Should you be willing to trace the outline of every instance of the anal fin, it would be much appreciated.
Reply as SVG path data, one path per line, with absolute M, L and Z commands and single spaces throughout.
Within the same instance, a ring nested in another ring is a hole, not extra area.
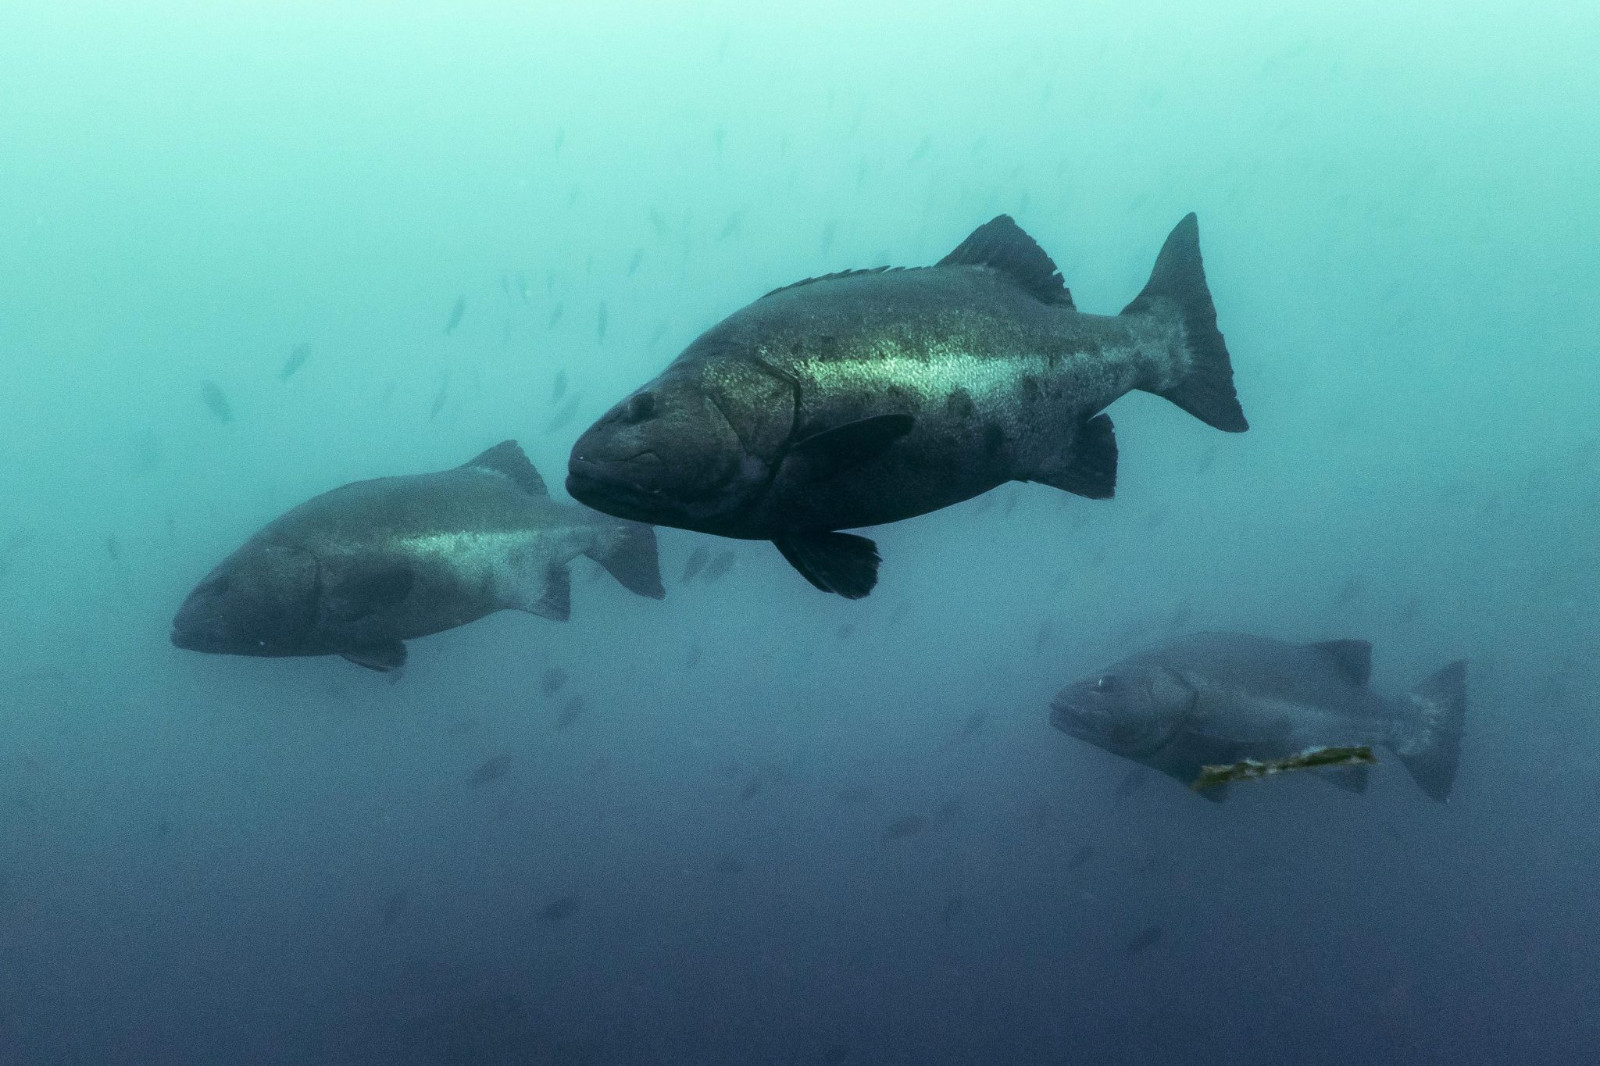
M 407 659 L 407 649 L 402 641 L 397 639 L 343 650 L 339 653 L 342 657 L 359 666 L 379 672 L 395 671 L 403 667 Z
M 538 597 L 518 606 L 525 611 L 554 621 L 566 621 L 570 618 L 571 588 L 570 570 L 564 565 L 549 567 L 544 573 L 544 581 Z
M 864 598 L 875 586 L 880 558 L 873 540 L 855 535 L 829 531 L 790 534 L 773 540 L 774 544 L 790 564 L 818 589 L 852 599 Z
M 1047 471 L 1028 479 L 1092 499 L 1108 499 L 1114 496 L 1118 456 L 1113 424 L 1108 415 L 1100 414 L 1084 422 L 1076 435 L 1068 461 L 1057 470 Z

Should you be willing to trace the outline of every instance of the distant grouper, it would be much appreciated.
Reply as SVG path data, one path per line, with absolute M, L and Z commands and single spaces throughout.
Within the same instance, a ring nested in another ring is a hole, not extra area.
M 182 604 L 172 626 L 174 645 L 201 652 L 257 656 L 308 656 L 337 654 L 373 670 L 393 670 L 406 661 L 405 641 L 460 626 L 501 610 L 520 610 L 559 621 L 569 618 L 571 560 L 587 554 L 635 594 L 663 598 L 654 529 L 550 500 L 544 482 L 515 441 L 505 441 L 457 469 L 356 482 L 320 495 L 271 522 L 207 575 Z
M 1285 770 L 1305 770 L 1352 791 L 1364 791 L 1374 747 L 1392 750 L 1428 797 L 1446 800 L 1457 772 L 1466 705 L 1465 662 L 1449 663 L 1400 699 L 1387 700 L 1370 689 L 1371 645 L 1361 640 L 1338 640 L 1299 645 L 1240 633 L 1199 633 L 1136 655 L 1062 689 L 1052 703 L 1051 722 L 1056 728 L 1113 754 L 1163 772 L 1217 802 L 1225 798 L 1231 781 L 1272 775 Z
M 1238 433 L 1248 427 L 1233 386 L 1233 371 L 1204 275 L 1195 216 L 1189 214 L 1169 235 L 1145 289 L 1117 316 L 1081 314 L 1050 257 L 1006 215 L 983 225 L 934 267 L 851 271 L 810 279 L 771 292 L 706 331 L 657 377 L 617 404 L 576 442 L 569 462 L 568 491 L 582 503 L 620 517 L 735 538 L 769 540 L 817 588 L 851 598 L 866 596 L 876 583 L 879 557 L 873 541 L 840 530 L 899 521 L 961 502 L 1009 481 L 1036 481 L 1093 499 L 1111 497 L 1116 483 L 1117 446 L 1105 407 L 1132 389 L 1159 394 L 1217 429 Z

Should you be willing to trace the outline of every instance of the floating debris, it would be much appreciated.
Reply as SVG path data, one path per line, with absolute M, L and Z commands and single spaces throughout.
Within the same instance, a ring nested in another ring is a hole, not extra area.
M 1262 761 L 1250 759 L 1231 764 L 1203 766 L 1192 786 L 1196 791 L 1241 780 L 1256 780 L 1289 771 L 1374 764 L 1377 760 L 1370 746 L 1313 747 L 1298 754 L 1279 759 Z

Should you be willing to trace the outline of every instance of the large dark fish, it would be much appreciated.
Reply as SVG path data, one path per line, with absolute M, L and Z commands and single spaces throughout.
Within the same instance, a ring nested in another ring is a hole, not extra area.
M 700 335 L 664 372 L 613 408 L 581 437 L 572 451 L 567 488 L 583 504 L 623 517 L 736 538 L 773 540 L 788 561 L 818 588 L 855 599 L 874 586 L 879 558 L 871 540 L 836 531 L 911 518 L 968 499 L 1008 481 L 1038 481 L 1095 499 L 1113 495 L 1117 456 L 1111 421 L 1099 411 L 1132 389 L 1157 393 L 1217 428 L 1238 432 L 1248 428 L 1233 388 L 1231 365 L 1204 276 L 1195 218 L 1191 213 L 1168 236 L 1146 288 L 1117 316 L 1080 314 L 1049 256 L 1006 215 L 990 221 L 932 268 L 851 271 L 803 281 L 768 294 Z
M 1132 657 L 1062 690 L 1052 702 L 1051 725 L 1112 753 L 1148 766 L 1191 786 L 1204 767 L 1289 758 L 1313 748 L 1336 746 L 1383 746 L 1394 752 L 1426 795 L 1441 801 L 1448 797 L 1457 769 L 1466 701 L 1464 662 L 1449 664 L 1399 700 L 1386 700 L 1370 690 L 1371 646 L 1365 641 L 1345 640 L 1299 645 L 1240 634 L 1205 632 Z M 1330 781 L 1359 792 L 1365 788 L 1367 766 L 1357 765 L 1327 775 Z M 1200 793 L 1214 801 L 1226 797 L 1227 784 Z
M 505 441 L 459 468 L 436 473 L 375 479 L 350 484 L 317 497 L 274 520 L 219 565 L 193 590 L 173 621 L 172 643 L 196 651 L 261 656 L 339 655 L 377 671 L 398 668 L 407 657 L 403 641 L 459 626 L 500 610 L 515 609 L 562 621 L 570 610 L 570 561 L 580 554 L 592 557 L 632 592 L 662 598 L 654 529 L 552 501 L 540 476 L 515 441 Z

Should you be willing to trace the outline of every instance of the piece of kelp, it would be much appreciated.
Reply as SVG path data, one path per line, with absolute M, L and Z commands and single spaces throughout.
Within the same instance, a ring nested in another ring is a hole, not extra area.
M 1248 759 L 1233 764 L 1205 765 L 1191 787 L 1197 791 L 1237 781 L 1261 779 L 1289 771 L 1333 768 L 1376 763 L 1376 758 L 1370 746 L 1344 746 L 1314 747 L 1284 758 L 1264 761 Z

